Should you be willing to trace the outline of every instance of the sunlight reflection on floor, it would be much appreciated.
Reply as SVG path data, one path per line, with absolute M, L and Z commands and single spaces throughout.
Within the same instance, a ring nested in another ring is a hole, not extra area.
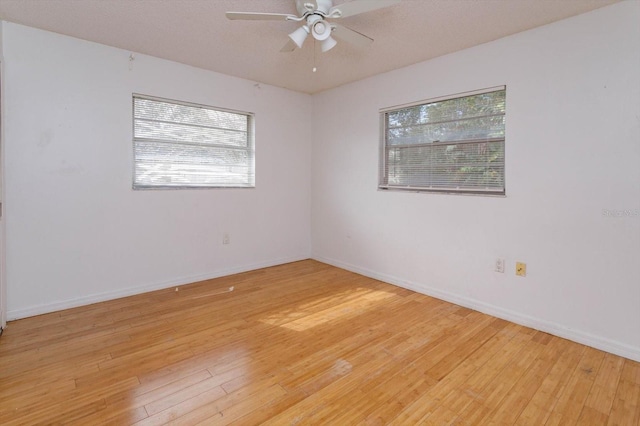
M 263 324 L 275 325 L 297 331 L 303 331 L 334 320 L 341 320 L 358 315 L 364 311 L 379 303 L 395 296 L 395 294 L 383 291 L 364 288 L 357 288 L 353 290 L 349 290 L 315 300 L 309 303 L 301 305 L 294 310 L 289 309 L 272 314 L 260 320 Z

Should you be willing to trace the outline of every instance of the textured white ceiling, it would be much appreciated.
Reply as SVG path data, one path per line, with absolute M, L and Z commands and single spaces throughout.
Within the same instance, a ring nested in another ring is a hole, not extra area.
M 314 74 L 314 44 L 310 37 L 302 48 L 290 53 L 278 52 L 287 40 L 287 34 L 300 25 L 293 22 L 255 21 L 228 21 L 224 11 L 270 12 L 296 14 L 295 0 L 0 0 L 0 19 L 26 25 L 227 74 L 307 93 L 313 93 L 490 41 L 604 6 L 618 0 L 406 0 L 394 6 L 340 20 L 342 24 L 372 37 L 375 41 L 367 48 L 359 49 L 342 42 L 325 54 L 316 46 L 315 61 L 318 71 Z M 334 5 L 345 1 L 335 0 Z

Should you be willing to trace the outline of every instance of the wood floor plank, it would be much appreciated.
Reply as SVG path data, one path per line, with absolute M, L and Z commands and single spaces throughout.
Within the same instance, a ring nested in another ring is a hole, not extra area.
M 524 373 L 514 384 L 513 389 L 517 389 L 517 392 L 511 392 L 507 395 L 499 402 L 499 406 L 493 412 L 490 424 L 494 425 L 509 424 L 514 424 L 540 387 L 548 375 L 562 353 L 562 346 L 560 340 L 554 340 L 552 344 L 547 344 L 543 341 L 534 337 L 531 341 L 538 344 L 542 344 L 546 346 L 528 369 Z
M 71 426 L 102 425 L 110 425 L 117 426 L 134 424 L 149 416 L 143 407 L 132 408 L 123 403 L 118 405 L 105 405 L 104 408 L 93 412 L 85 416 L 72 420 L 64 418 L 61 423 Z
M 215 409 L 212 415 L 220 411 L 214 405 L 216 401 L 225 395 L 224 391 L 221 387 L 216 387 L 181 402 L 162 411 L 137 422 L 133 424 L 139 426 L 164 425 L 190 413 L 198 410 L 202 407 L 210 406 L 214 406 Z
M 640 424 L 640 385 L 627 380 L 621 377 L 618 387 L 616 395 L 613 401 L 612 407 L 607 425 L 626 425 L 624 424 L 636 425 Z
M 559 349 L 562 355 L 557 360 L 547 375 L 543 378 L 539 388 L 529 400 L 526 406 L 515 423 L 519 425 L 545 424 L 551 413 L 557 401 L 559 394 L 566 385 L 571 376 L 571 372 L 579 360 L 582 355 L 584 348 L 563 339 L 555 338 L 560 345 Z
M 33 424 L 49 422 L 52 424 L 72 421 L 102 410 L 106 407 L 106 402 L 103 396 L 133 388 L 139 383 L 135 376 L 125 380 L 112 383 L 108 386 L 93 389 L 89 391 L 81 391 L 76 388 L 70 392 L 51 395 L 47 398 L 33 403 L 27 409 L 12 413 L 7 413 L 0 416 L 0 423 L 4 425 L 21 424 Z
M 167 289 L 10 322 L 0 340 L 0 424 L 140 425 L 189 424 L 279 425 L 285 424 L 442 425 L 560 425 L 579 424 L 640 425 L 640 364 L 544 333 L 315 261 L 307 260 Z
M 578 420 L 585 405 L 584 405 L 604 357 L 604 353 L 595 349 L 590 348 L 586 348 L 579 362 L 571 373 L 571 378 L 561 393 L 549 419 L 547 420 L 547 424 L 551 426 L 558 425 L 575 424 Z
M 606 416 L 609 415 L 618 386 L 618 384 L 624 363 L 624 359 L 610 354 L 605 354 L 603 362 L 597 375 L 585 404 L 585 406 L 593 409 Z

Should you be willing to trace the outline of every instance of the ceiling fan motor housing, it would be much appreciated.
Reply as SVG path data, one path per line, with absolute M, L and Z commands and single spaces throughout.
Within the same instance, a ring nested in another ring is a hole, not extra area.
M 333 5 L 333 0 L 317 0 L 313 1 L 307 0 L 296 0 L 296 7 L 299 15 L 302 16 L 305 12 L 310 11 L 320 11 L 326 14 L 328 14 Z

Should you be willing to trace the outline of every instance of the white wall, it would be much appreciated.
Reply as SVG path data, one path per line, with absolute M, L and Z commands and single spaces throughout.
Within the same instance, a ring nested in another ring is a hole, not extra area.
M 4 61 L 3 56 L 3 47 L 2 34 L 3 22 L 0 20 L 0 203 L 3 203 L 4 201 L 4 139 L 3 135 L 4 131 L 4 118 L 3 109 L 4 88 L 2 83 L 4 74 L 3 65 Z M 6 283 L 5 246 L 5 229 L 4 212 L 0 212 L 0 327 L 3 328 L 6 326 Z M 0 209 L 4 206 L 0 204 Z
M 314 258 L 595 346 L 640 361 L 640 94 L 640 2 L 625 2 L 440 58 L 357 82 L 314 96 L 315 135 L 312 158 L 312 237 Z M 506 198 L 500 198 L 377 191 L 379 108 L 504 84 L 507 84 Z M 602 216 L 603 209 L 632 211 L 633 216 L 612 218 Z M 492 271 L 497 257 L 505 257 L 508 270 L 504 275 Z M 515 260 L 527 262 L 527 278 L 515 277 Z
M 303 137 L 311 123 L 311 100 L 305 95 L 265 85 L 257 88 L 252 82 L 138 54 L 130 71 L 129 52 L 4 22 L 6 195 L 8 314 L 11 319 L 118 296 L 310 257 L 310 142 Z M 132 191 L 132 92 L 256 113 L 256 189 L 221 189 Z M 222 246 L 223 232 L 230 232 L 231 244 Z

